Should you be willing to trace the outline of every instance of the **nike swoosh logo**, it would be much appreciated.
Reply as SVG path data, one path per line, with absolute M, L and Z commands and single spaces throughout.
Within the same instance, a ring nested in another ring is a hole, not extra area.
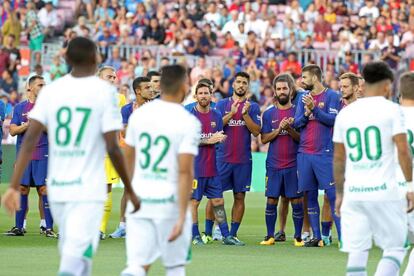
M 274 123 L 278 122 L 278 120 L 272 120 L 272 123 Z
M 331 186 L 335 185 L 335 182 L 332 182 L 328 184 Z

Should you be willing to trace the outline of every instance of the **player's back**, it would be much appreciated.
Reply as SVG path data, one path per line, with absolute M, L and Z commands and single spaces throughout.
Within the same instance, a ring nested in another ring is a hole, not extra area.
M 49 146 L 48 193 L 52 201 L 104 200 L 106 196 L 105 179 L 103 162 L 105 153 L 105 145 L 103 133 L 121 128 L 121 122 L 115 90 L 105 82 L 94 76 L 81 78 L 75 78 L 70 75 L 67 75 L 45 87 L 40 94 L 32 116 L 42 122 L 48 128 Z
M 178 216 L 178 207 L 177 200 L 179 168 L 178 157 L 179 153 L 188 153 L 197 154 L 200 135 L 200 123 L 194 116 L 184 109 L 182 105 L 161 100 L 155 100 L 138 109 L 131 115 L 128 126 L 126 138 L 126 143 L 131 146 L 135 147 L 136 157 L 134 174 L 132 183 L 136 194 L 141 197 L 142 202 L 141 209 L 136 215 L 140 217 L 161 218 Z
M 340 141 L 344 143 L 346 151 L 345 194 L 344 198 L 351 200 L 372 200 L 377 201 L 386 200 L 398 200 L 399 196 L 397 182 L 395 176 L 395 161 L 393 136 L 405 132 L 402 113 L 401 109 L 398 105 L 387 100 L 383 97 L 369 97 L 360 99 L 340 112 L 335 123 L 335 133 L 334 142 Z
M 414 106 L 412 107 L 403 106 L 402 108 L 404 115 L 405 123 L 407 130 L 407 137 L 410 147 L 412 153 L 414 156 Z M 413 161 L 414 163 L 414 158 Z

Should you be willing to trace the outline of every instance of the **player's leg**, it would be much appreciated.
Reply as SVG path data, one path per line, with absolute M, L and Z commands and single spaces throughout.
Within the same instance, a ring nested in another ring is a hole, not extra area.
M 125 237 L 126 233 L 126 220 L 125 216 L 127 203 L 127 197 L 126 199 L 125 189 L 121 198 L 120 209 L 120 222 L 117 229 L 112 233 L 108 236 L 111 238 L 121 238 Z
M 243 218 L 245 209 L 245 200 L 246 194 L 250 189 L 252 173 L 252 163 L 247 163 L 245 164 L 232 164 L 233 166 L 232 176 L 233 192 L 234 201 L 232 211 L 232 221 L 231 226 L 230 235 L 237 238 L 237 233 Z
M 403 276 L 407 276 L 414 275 L 414 249 L 412 249 L 410 254 L 409 257 L 408 263 L 405 271 L 403 275 Z
M 198 210 L 200 203 L 202 199 L 205 188 L 205 178 L 199 178 L 193 180 L 192 195 L 191 206 L 192 204 L 192 241 L 193 245 L 203 245 L 204 243 L 201 237 L 201 235 L 199 231 L 198 220 Z
M 275 241 L 278 242 L 282 242 L 286 241 L 286 236 L 285 231 L 289 209 L 289 199 L 285 197 L 282 196 L 278 208 L 279 216 L 278 214 L 279 220 L 279 230 L 275 235 Z
M 373 230 L 375 243 L 381 248 L 383 249 L 383 256 L 378 265 L 375 275 L 377 276 L 394 275 L 398 275 L 407 250 L 407 238 L 408 228 L 407 215 L 405 211 L 406 205 L 406 201 L 390 201 L 386 202 L 380 202 L 366 203 L 370 208 L 371 213 L 369 218 L 369 222 Z M 381 217 L 377 215 L 381 213 Z
M 311 238 L 311 233 L 310 235 L 311 230 L 308 213 L 307 204 L 307 195 L 305 194 L 304 193 L 303 200 L 304 218 L 302 230 L 302 240 L 307 241 Z
M 283 181 L 281 173 L 278 170 L 268 167 L 266 169 L 266 178 L 265 183 L 266 187 L 265 191 L 265 195 L 267 199 L 266 203 L 265 214 L 265 219 L 267 234 L 262 242 L 259 243 L 262 245 L 274 245 L 275 241 L 275 227 L 277 219 L 277 210 L 278 200 L 281 194 L 282 181 Z
M 213 234 L 213 230 L 215 218 L 214 210 L 213 205 L 211 201 L 211 199 L 209 199 L 206 205 L 205 216 L 205 235 L 204 234 L 203 238 L 205 237 L 205 243 L 210 243 L 210 237 L 214 240 Z M 216 233 L 217 238 L 216 236 L 217 241 L 222 239 L 222 236 L 219 228 L 218 229 L 219 234 L 219 238 L 217 234 Z M 218 225 L 217 226 L 218 228 L 219 226 Z
M 331 244 L 332 240 L 331 233 L 332 223 L 332 219 L 330 205 L 328 198 L 326 193 L 325 192 L 324 199 L 321 217 L 322 235 L 322 239 L 324 243 L 325 246 L 329 246 Z
M 107 185 L 107 198 L 105 201 L 104 206 L 104 210 L 102 219 L 100 227 L 100 240 L 104 240 L 106 237 L 106 233 L 108 221 L 109 221 L 112 209 L 112 204 L 113 206 L 112 199 L 112 185 L 113 184 L 109 183 Z
M 367 276 L 367 272 L 366 269 L 369 253 L 368 251 L 363 251 L 359 252 L 350 252 L 348 255 L 347 265 L 346 276 Z
M 414 215 L 412 212 L 408 214 L 408 237 L 411 244 L 411 245 L 414 244 Z M 412 249 L 410 254 L 407 266 L 403 276 L 407 276 L 414 275 L 414 249 Z
M 336 231 L 337 229 L 338 241 L 340 244 L 341 240 L 341 222 L 340 218 L 336 215 L 335 210 L 336 191 L 336 190 L 333 186 L 333 188 L 326 190 L 326 194 L 329 201 L 330 209 L 331 207 L 331 215 L 335 223 Z
M 316 189 L 317 190 L 313 190 L 306 192 L 308 200 L 308 212 L 309 220 L 312 230 L 313 234 L 313 238 L 308 242 L 306 244 L 307 247 L 321 247 L 323 246 L 323 242 L 321 238 L 320 225 L 320 209 L 318 199 L 318 190 Z
M 103 211 L 103 202 L 84 202 L 80 203 L 52 203 L 51 208 L 52 214 L 56 219 L 60 229 L 59 248 L 61 257 L 59 271 L 59 275 L 79 275 L 86 276 L 90 275 L 92 262 L 92 258 L 98 246 L 99 240 L 99 227 Z M 81 231 L 73 231 L 73 229 L 79 230 Z
M 40 234 L 44 234 L 46 231 L 47 230 L 46 226 L 45 215 L 42 200 L 42 195 L 40 190 L 38 189 L 37 188 L 38 198 L 38 207 L 40 218 Z M 27 218 L 27 214 L 26 212 L 26 216 Z M 26 218 L 25 221 L 26 223 Z
M 303 198 L 301 197 L 297 198 L 292 198 L 291 200 L 292 212 L 292 217 L 294 224 L 294 245 L 298 247 L 300 247 L 304 246 L 304 242 L 302 239 L 302 230 L 304 218 L 304 215 Z

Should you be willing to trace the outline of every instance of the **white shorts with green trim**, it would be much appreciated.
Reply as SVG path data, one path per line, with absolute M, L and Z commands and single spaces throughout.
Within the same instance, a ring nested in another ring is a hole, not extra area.
M 175 241 L 171 242 L 168 241 L 176 222 L 176 219 L 153 219 L 145 218 L 127 217 L 126 224 L 126 240 L 127 262 L 127 267 L 122 274 L 129 275 L 136 275 L 136 271 L 141 267 L 151 264 L 161 257 L 163 265 L 167 268 L 171 268 L 186 265 L 191 259 L 191 217 L 187 215 L 184 225 L 182 233 Z
M 400 201 L 394 201 L 382 202 L 368 201 L 364 202 L 358 201 L 344 201 L 341 208 L 341 227 L 342 232 L 341 251 L 346 252 L 359 252 L 369 250 L 372 246 L 372 239 L 377 246 L 384 250 L 398 250 L 406 248 L 407 244 L 407 233 L 408 229 L 407 224 L 406 203 L 405 199 Z
M 99 241 L 99 228 L 103 214 L 104 202 L 71 202 L 65 203 L 51 202 L 50 206 L 53 218 L 59 227 L 59 249 L 60 255 L 66 255 L 74 257 L 91 259 L 97 249 Z

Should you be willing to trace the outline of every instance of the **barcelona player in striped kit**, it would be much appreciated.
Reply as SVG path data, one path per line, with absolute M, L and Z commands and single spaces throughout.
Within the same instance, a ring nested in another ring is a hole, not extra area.
M 273 85 L 275 88 L 275 105 L 263 113 L 263 119 L 262 134 L 261 138 L 263 143 L 270 143 L 266 163 L 266 192 L 267 202 L 265 215 L 267 231 L 267 235 L 260 245 L 273 245 L 275 241 L 274 235 L 277 216 L 277 206 L 280 195 L 291 200 L 293 212 L 292 215 L 295 229 L 294 240 L 294 245 L 300 247 L 304 245 L 301 236 L 304 215 L 303 208 L 303 193 L 298 191 L 298 179 L 297 174 L 296 159 L 298 144 L 300 137 L 299 133 L 291 126 L 293 122 L 296 108 L 290 101 L 292 92 L 294 87 L 290 86 L 289 77 L 285 74 L 276 77 Z
M 216 220 L 223 237 L 223 244 L 230 245 L 245 245 L 230 235 L 224 205 L 223 192 L 221 184 L 217 176 L 216 159 L 216 144 L 221 143 L 227 138 L 223 133 L 223 121 L 220 113 L 210 107 L 212 93 L 211 88 L 207 83 L 199 82 L 196 87 L 195 94 L 197 104 L 190 109 L 190 112 L 198 118 L 201 123 L 202 127 L 201 137 L 198 156 L 195 159 L 195 165 L 192 197 L 193 217 L 192 236 L 194 245 L 200 245 L 212 242 L 211 233 L 205 235 L 201 238 L 198 225 L 198 208 L 203 196 L 206 196 L 211 202 L 213 209 L 215 218 L 211 218 L 207 212 L 206 217 L 206 227 L 215 220 Z
M 335 119 L 341 106 L 340 95 L 336 92 L 330 89 L 325 88 L 322 84 L 322 72 L 319 66 L 315 65 L 306 65 L 302 71 L 302 84 L 304 88 L 310 92 L 302 96 L 301 102 L 299 101 L 295 116 L 293 127 L 300 130 L 300 140 L 297 159 L 298 165 L 299 190 L 307 193 L 308 207 L 308 214 L 310 223 L 313 233 L 313 238 L 304 245 L 311 247 L 320 247 L 325 246 L 321 236 L 320 221 L 320 209 L 318 201 L 318 189 L 324 190 L 330 203 L 331 212 L 338 232 L 338 237 L 340 241 L 340 219 L 334 214 L 335 198 L 335 183 L 333 177 L 333 147 L 332 136 Z
M 217 103 L 216 108 L 221 114 L 223 118 L 224 132 L 228 137 L 220 148 L 217 160 L 220 179 L 224 191 L 229 190 L 233 190 L 234 202 L 232 212 L 232 220 L 230 232 L 230 236 L 237 237 L 237 233 L 244 214 L 245 206 L 245 195 L 250 189 L 252 174 L 251 135 L 258 136 L 261 130 L 260 111 L 258 104 L 250 102 L 247 98 L 247 93 L 250 81 L 249 73 L 244 72 L 240 72 L 235 75 L 233 86 L 234 93 L 233 96 L 222 100 Z

